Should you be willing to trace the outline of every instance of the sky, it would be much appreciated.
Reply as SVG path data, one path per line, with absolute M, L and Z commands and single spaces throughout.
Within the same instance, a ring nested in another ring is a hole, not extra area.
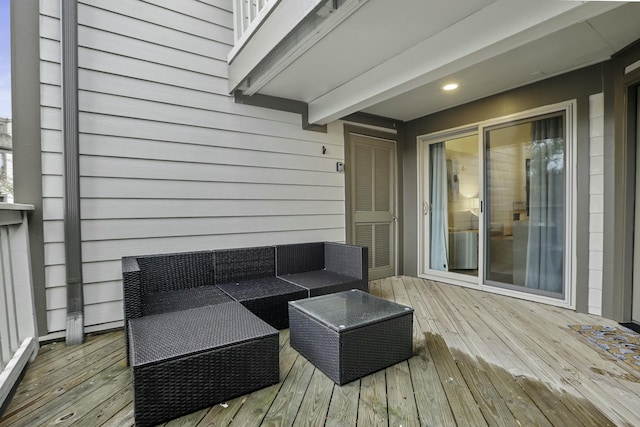
M 11 70 L 10 51 L 9 6 L 10 0 L 0 0 L 0 117 L 7 118 L 11 118 Z

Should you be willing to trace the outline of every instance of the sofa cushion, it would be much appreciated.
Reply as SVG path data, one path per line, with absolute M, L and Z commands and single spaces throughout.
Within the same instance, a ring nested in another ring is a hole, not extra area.
M 356 288 L 361 289 L 361 280 L 357 278 L 352 277 L 326 270 L 318 270 L 314 271 L 292 274 L 281 276 L 281 278 L 301 287 L 307 289 L 310 297 L 342 291 Z
M 239 302 L 257 316 L 272 326 L 278 329 L 284 329 L 288 327 L 288 302 L 308 297 L 308 292 L 306 289 L 276 277 L 267 277 L 235 283 L 230 283 L 218 285 L 218 287 L 235 300 Z
M 193 288 L 174 291 L 160 292 L 153 294 L 143 296 L 143 311 L 142 315 L 145 316 L 183 310 L 233 301 L 230 297 L 215 286 L 206 286 L 204 287 Z

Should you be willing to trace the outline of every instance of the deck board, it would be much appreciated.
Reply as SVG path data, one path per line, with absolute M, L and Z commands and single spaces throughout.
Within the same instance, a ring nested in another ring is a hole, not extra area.
M 571 324 L 617 325 L 607 319 L 480 291 L 411 277 L 395 277 L 370 282 L 370 293 L 414 307 L 414 355 L 411 359 L 339 387 L 290 347 L 288 330 L 280 331 L 280 383 L 168 422 L 163 426 L 366 426 L 557 425 L 640 425 L 640 373 L 592 344 L 567 327 Z M 43 346 L 36 360 L 29 365 L 22 382 L 0 421 L 1 426 L 59 425 L 64 426 L 133 426 L 133 401 L 130 372 L 125 363 L 123 331 L 88 336 L 83 346 L 69 347 L 59 342 Z
M 298 357 L 292 368 L 290 373 L 282 385 L 263 422 L 266 426 L 287 425 L 292 425 L 298 413 L 304 394 L 310 383 L 315 367 L 303 357 Z
M 474 399 L 488 424 L 494 426 L 501 426 L 506 427 L 518 424 L 514 416 L 489 377 L 483 370 L 478 368 L 473 360 L 463 360 L 466 358 L 457 358 L 456 364 L 462 375 Z
M 360 385 L 360 380 L 356 380 L 340 387 L 334 387 L 334 391 L 327 415 L 325 427 L 334 427 L 351 426 L 356 425 L 359 399 Z
M 442 384 L 447 397 L 455 419 L 458 426 L 482 426 L 487 424 L 480 410 L 479 404 L 475 400 L 462 374 L 458 368 L 454 359 L 450 353 L 446 344 L 442 338 L 432 333 L 425 334 L 426 346 L 432 357 L 440 380 Z
M 16 409 L 23 407 L 30 407 L 32 411 L 56 399 L 67 390 L 73 389 L 85 381 L 89 380 L 109 366 L 119 362 L 125 357 L 124 344 L 121 340 L 117 340 L 104 347 L 102 352 L 94 352 L 91 356 L 84 359 L 81 364 L 77 363 L 70 363 L 63 368 L 52 372 L 50 375 L 44 375 L 40 378 L 47 378 L 47 383 L 49 387 L 43 388 L 40 381 L 22 382 L 19 390 L 14 397 L 12 401 L 12 406 Z
M 386 369 L 387 399 L 387 405 L 389 425 L 398 426 L 420 426 L 418 418 L 415 398 L 413 392 L 413 387 L 407 362 L 401 362 Z
M 325 375 L 320 371 L 315 369 L 308 387 L 306 391 L 295 420 L 293 426 L 307 426 L 311 427 L 316 426 L 320 427 L 324 425 L 334 387 L 334 383 Z
M 357 419 L 359 420 L 361 425 L 366 425 L 374 427 L 389 426 L 389 421 L 387 405 L 386 388 L 386 370 L 382 370 L 361 379 L 360 394 Z

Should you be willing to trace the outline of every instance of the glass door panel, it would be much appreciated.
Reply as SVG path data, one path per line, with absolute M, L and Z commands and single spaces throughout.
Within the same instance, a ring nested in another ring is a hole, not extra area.
M 534 293 L 555 295 L 564 293 L 565 209 L 565 160 L 566 146 L 564 113 L 556 113 L 540 117 L 484 128 L 485 184 L 485 283 L 493 285 L 518 289 Z
M 426 210 L 428 214 L 427 223 L 429 230 L 428 246 L 428 269 L 477 276 L 478 272 L 479 206 L 479 159 L 478 136 L 474 135 L 433 143 L 428 146 L 429 170 L 427 195 L 428 205 Z

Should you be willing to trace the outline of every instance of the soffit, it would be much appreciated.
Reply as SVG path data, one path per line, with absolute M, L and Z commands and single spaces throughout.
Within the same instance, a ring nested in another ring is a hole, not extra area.
M 640 12 L 640 3 L 508 0 L 443 1 L 439 0 L 358 0 L 366 3 L 269 81 L 258 93 L 302 101 L 309 104 L 309 122 L 325 123 L 358 111 L 406 121 L 609 59 L 614 52 L 640 38 L 640 26 L 636 23 Z M 440 88 L 448 79 L 460 82 L 461 88 L 455 92 L 445 94 Z
M 369 113 L 406 121 L 469 102 L 488 96 L 607 60 L 616 52 L 640 38 L 640 26 L 637 18 L 640 14 L 640 3 L 631 3 L 586 21 L 578 23 L 507 52 L 456 72 L 442 79 L 388 99 L 364 110 Z M 461 83 L 459 90 L 449 93 L 441 91 L 441 87 L 445 80 L 453 80 Z
M 400 2 L 384 0 L 369 0 L 366 4 L 311 48 L 302 56 L 261 89 L 259 93 L 304 101 L 309 103 L 333 89 L 369 70 L 470 15 L 484 8 L 497 0 L 469 0 L 454 2 L 405 0 Z M 302 85 L 297 84 L 302 75 L 308 84 Z

